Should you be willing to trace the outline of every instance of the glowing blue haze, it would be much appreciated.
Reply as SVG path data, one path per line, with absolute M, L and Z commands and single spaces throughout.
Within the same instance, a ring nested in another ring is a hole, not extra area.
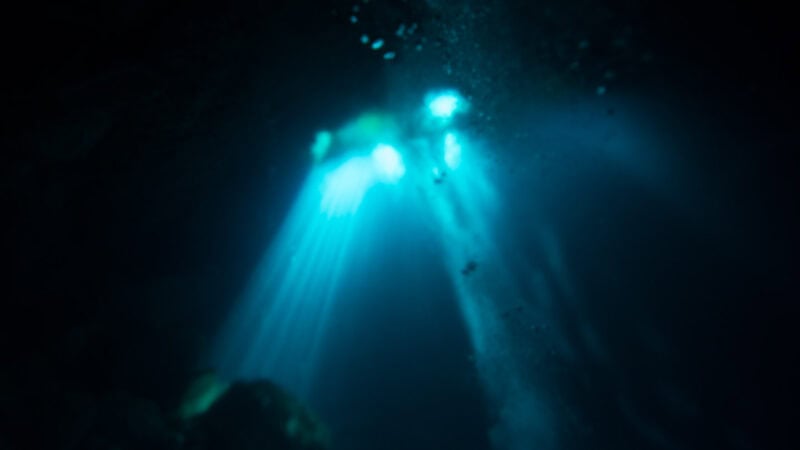
M 433 117 L 445 119 L 450 118 L 458 111 L 464 101 L 456 91 L 445 91 L 429 97 L 427 104 L 429 111 Z
M 396 149 L 390 145 L 380 144 L 372 152 L 372 159 L 376 166 L 377 175 L 385 182 L 393 183 L 399 180 L 405 173 L 405 168 L 400 155 Z
M 394 197 L 373 191 L 375 202 L 363 202 L 373 186 L 398 182 L 405 175 L 425 180 L 411 185 L 424 194 L 399 196 L 402 207 L 420 217 L 429 218 L 464 321 L 473 348 L 476 366 L 494 407 L 507 412 L 508 417 L 501 417 L 496 433 L 526 444 L 502 448 L 529 448 L 527 443 L 550 429 L 546 416 L 532 416 L 531 411 L 539 411 L 537 393 L 514 359 L 514 340 L 502 313 L 515 306 L 520 293 L 501 248 L 497 247 L 497 219 L 502 206 L 487 169 L 491 167 L 485 149 L 449 124 L 454 115 L 467 112 L 470 104 L 456 91 L 448 90 L 429 93 L 421 110 L 420 133 L 401 133 L 388 114 L 367 113 L 335 133 L 319 132 L 311 149 L 317 163 L 313 166 L 281 228 L 268 249 L 219 338 L 214 357 L 222 374 L 230 379 L 268 377 L 303 398 L 316 389 L 325 375 L 321 359 L 326 343 L 338 337 L 329 326 L 353 287 L 347 280 L 361 271 L 359 255 L 370 248 L 369 237 L 399 225 L 386 220 Z M 465 277 L 463 273 L 464 262 L 473 259 L 482 262 L 478 276 Z M 354 151 L 354 155 L 333 162 L 325 157 L 339 149 Z M 409 157 L 408 175 L 400 151 L 384 142 L 396 143 Z M 446 188 L 439 186 L 447 173 L 444 166 L 451 170 L 459 169 L 458 176 L 447 177 Z M 383 45 L 382 39 L 371 43 L 376 49 Z M 462 160 L 464 147 L 468 150 L 468 159 Z M 431 169 L 437 183 L 430 183 Z M 475 282 L 482 278 L 492 283 Z
M 322 188 L 321 211 L 329 217 L 336 217 L 353 214 L 357 211 L 369 189 L 377 183 L 396 183 L 405 173 L 405 167 L 398 151 L 392 145 L 380 144 L 374 148 L 369 157 L 361 156 L 350 158 L 330 172 L 325 176 Z
M 330 217 L 336 217 L 355 213 L 361 204 L 367 191 L 375 183 L 375 176 L 373 164 L 369 158 L 357 157 L 348 160 L 327 175 L 324 180 L 322 188 L 323 192 L 320 207 L 322 211 Z
M 461 159 L 462 147 L 454 133 L 449 132 L 445 135 L 444 148 L 444 160 L 448 167 L 452 170 L 456 169 L 461 164 Z

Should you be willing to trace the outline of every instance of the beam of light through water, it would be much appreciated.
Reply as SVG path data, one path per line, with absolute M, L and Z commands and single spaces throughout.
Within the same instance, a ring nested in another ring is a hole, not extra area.
M 392 145 L 380 144 L 374 148 L 369 157 L 352 157 L 325 176 L 322 188 L 323 194 L 320 205 L 321 210 L 330 217 L 353 214 L 357 211 L 369 189 L 377 183 L 396 183 L 405 173 L 405 168 L 402 158 L 399 153 Z
M 397 150 L 392 146 L 384 144 L 380 144 L 371 152 L 372 159 L 375 164 L 377 176 L 386 182 L 393 183 L 399 180 L 405 173 L 405 167 L 401 157 Z
M 280 230 L 253 275 L 246 290 L 230 315 L 218 338 L 211 360 L 225 379 L 269 378 L 301 397 L 306 396 L 311 388 L 321 343 L 325 340 L 327 321 L 340 293 L 339 289 L 354 249 L 358 246 L 356 236 L 364 225 L 358 214 L 334 214 L 320 209 L 320 205 L 351 213 L 364 199 L 370 184 L 375 180 L 375 163 L 371 157 L 355 157 L 336 167 L 330 164 L 316 166 L 309 175 Z
M 461 164 L 461 159 L 462 147 L 454 133 L 450 132 L 445 134 L 444 145 L 444 161 L 451 170 L 455 170 Z
M 331 217 L 355 214 L 360 206 L 367 191 L 375 182 L 375 173 L 372 159 L 364 157 L 357 157 L 348 160 L 325 177 L 322 189 L 323 195 L 320 204 L 321 211 Z
M 438 118 L 451 118 L 459 106 L 461 100 L 459 95 L 453 91 L 447 91 L 435 95 L 428 101 L 428 108 L 431 115 Z
M 443 123 L 448 123 L 458 114 L 467 112 L 468 104 L 466 100 L 462 97 L 460 93 L 454 90 L 444 90 L 427 93 L 425 101 L 425 104 L 428 115 L 432 118 Z
M 456 292 L 459 305 L 475 354 L 475 364 L 484 385 L 484 389 L 492 404 L 499 412 L 498 421 L 492 431 L 492 439 L 498 449 L 552 448 L 553 433 L 549 428 L 552 422 L 543 399 L 534 388 L 533 381 L 525 377 L 517 359 L 516 343 L 502 319 L 502 313 L 514 305 L 519 291 L 510 277 L 505 259 L 495 244 L 494 226 L 502 205 L 495 188 L 487 176 L 486 161 L 477 151 L 471 151 L 469 161 L 462 164 L 457 176 L 447 178 L 448 189 L 426 196 L 426 204 L 422 206 L 433 215 L 451 280 Z M 480 266 L 474 274 L 464 275 L 464 264 L 471 260 L 479 261 Z
M 393 145 L 377 144 L 368 155 L 351 156 L 340 163 L 333 161 L 313 167 L 279 233 L 251 279 L 248 287 L 219 337 L 213 359 L 223 376 L 230 379 L 269 378 L 303 398 L 310 390 L 321 343 L 325 340 L 326 325 L 348 266 L 347 261 L 357 244 L 354 237 L 365 222 L 356 214 L 370 191 L 376 184 L 394 184 L 402 178 L 406 169 L 401 155 Z
M 349 144 L 370 145 L 371 151 L 315 165 L 286 219 L 218 340 L 216 360 L 222 374 L 232 378 L 269 377 L 302 398 L 312 389 L 321 344 L 326 338 L 326 324 L 338 300 L 346 296 L 341 290 L 358 237 L 389 224 L 359 220 L 359 212 L 371 189 L 378 184 L 392 185 L 405 176 L 411 178 L 402 209 L 427 217 L 439 240 L 445 262 L 475 354 L 475 363 L 488 395 L 502 414 L 494 433 L 494 438 L 504 449 L 517 449 L 534 442 L 542 448 L 551 447 L 549 427 L 551 421 L 530 381 L 522 376 L 512 348 L 516 345 L 500 316 L 519 296 L 501 251 L 497 248 L 494 228 L 501 202 L 487 171 L 488 160 L 467 135 L 442 123 L 444 129 L 422 131 L 423 122 L 418 133 L 392 142 L 399 143 L 408 158 L 408 166 L 396 147 L 373 139 L 399 136 L 390 115 L 365 114 L 336 133 L 336 139 Z M 429 94 L 426 104 L 433 117 L 448 118 L 463 107 L 460 95 L 454 90 Z M 480 269 L 466 277 L 464 266 L 469 261 L 479 261 Z M 445 180 L 441 165 L 457 171 Z M 321 143 L 330 148 L 331 142 L 323 135 Z M 385 209 L 391 205 L 371 204 Z M 461 150 L 468 148 L 468 159 Z

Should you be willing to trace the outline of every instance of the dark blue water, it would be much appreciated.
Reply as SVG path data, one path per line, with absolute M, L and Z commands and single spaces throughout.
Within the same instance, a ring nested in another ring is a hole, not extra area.
M 311 410 L 330 428 L 333 450 L 400 449 L 790 449 L 796 404 L 797 182 L 794 73 L 790 68 L 796 37 L 790 15 L 775 5 L 574 0 L 567 2 L 391 0 L 264 3 L 240 0 L 226 4 L 135 2 L 42 6 L 9 15 L 3 47 L 11 80 L 3 84 L 2 161 L 10 287 L 4 300 L 0 400 L 0 448 L 205 448 L 190 427 L 174 418 L 188 383 L 210 368 L 227 381 L 270 379 Z M 442 89 L 453 89 L 465 103 L 451 121 L 431 118 L 425 99 Z M 389 180 L 370 152 L 379 144 L 392 144 L 404 163 L 404 176 Z M 336 135 L 330 151 L 316 163 L 308 151 L 321 129 Z M 331 192 L 325 180 L 354 157 L 367 172 L 350 171 Z M 447 155 L 447 132 L 460 147 L 458 168 Z M 348 213 L 324 206 L 332 195 Z

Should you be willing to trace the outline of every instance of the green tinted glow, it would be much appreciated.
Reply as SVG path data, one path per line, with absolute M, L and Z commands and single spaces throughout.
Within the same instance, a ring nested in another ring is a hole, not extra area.
M 326 131 L 321 131 L 316 134 L 315 140 L 311 147 L 311 153 L 313 158 L 315 162 L 319 162 L 325 157 L 329 150 L 331 146 L 333 140 L 333 136 L 330 132 Z

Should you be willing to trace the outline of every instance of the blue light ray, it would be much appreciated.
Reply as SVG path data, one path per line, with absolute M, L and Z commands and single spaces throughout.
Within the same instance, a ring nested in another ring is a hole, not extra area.
M 552 448 L 554 436 L 552 430 L 553 418 L 550 414 L 545 397 L 536 387 L 536 378 L 524 370 L 521 360 L 525 344 L 515 337 L 503 317 L 503 312 L 515 307 L 520 297 L 520 290 L 512 276 L 505 253 L 497 246 L 497 227 L 503 205 L 494 185 L 488 176 L 490 164 L 483 147 L 474 142 L 469 142 L 469 160 L 461 161 L 461 147 L 468 142 L 463 136 L 448 131 L 445 135 L 445 162 L 451 170 L 458 166 L 458 171 L 441 186 L 430 183 L 420 209 L 431 213 L 462 316 L 474 351 L 474 361 L 487 395 L 495 408 L 502 412 L 491 433 L 493 442 L 500 448 L 527 448 L 531 444 L 543 448 Z M 466 276 L 463 270 L 465 263 L 472 260 L 479 261 L 479 268 L 473 273 Z
M 372 152 L 371 156 L 376 167 L 376 173 L 383 181 L 391 183 L 398 181 L 404 175 L 406 170 L 401 157 L 397 150 L 392 146 L 384 144 L 379 144 Z
M 358 209 L 368 191 L 377 183 L 396 183 L 405 173 L 405 167 L 402 158 L 399 153 L 393 146 L 385 144 L 378 144 L 373 150 L 369 157 L 352 157 L 325 176 L 322 188 L 323 195 L 320 208 L 329 217 L 334 217 L 354 214 Z
M 447 119 L 451 117 L 464 106 L 464 100 L 457 91 L 449 90 L 429 94 L 426 103 L 430 114 L 434 117 L 442 119 Z
M 372 161 L 368 158 L 359 157 L 348 160 L 325 177 L 323 188 L 323 196 L 320 206 L 322 211 L 330 217 L 355 214 L 361 204 L 368 190 L 375 182 L 376 176 Z
M 385 238 L 385 209 L 399 204 L 387 201 L 394 197 L 376 194 L 400 191 L 403 184 L 414 186 L 401 196 L 403 212 L 415 212 L 427 219 L 437 238 L 475 354 L 475 361 L 488 391 L 501 408 L 519 407 L 521 398 L 530 399 L 535 392 L 523 377 L 513 356 L 515 343 L 501 316 L 517 298 L 517 291 L 502 253 L 497 247 L 495 226 L 502 206 L 488 171 L 489 162 L 484 150 L 469 134 L 452 126 L 453 115 L 465 112 L 467 104 L 455 90 L 431 93 L 426 100 L 427 113 L 410 134 L 389 114 L 367 113 L 332 134 L 319 136 L 315 145 L 318 162 L 307 179 L 278 236 L 274 240 L 219 340 L 217 359 L 222 373 L 232 378 L 268 377 L 303 398 L 312 390 L 321 348 L 327 338 L 328 320 L 346 295 L 344 281 L 355 272 L 354 257 L 368 251 L 370 235 Z M 537 435 L 546 436 L 547 416 L 514 410 L 509 433 L 521 433 L 519 429 L 535 429 Z M 464 263 L 478 259 L 482 267 L 468 278 L 464 273 Z M 326 162 L 323 158 L 332 153 L 341 159 Z M 411 179 L 398 183 L 404 176 Z
M 449 132 L 445 134 L 444 145 L 444 159 L 446 164 L 451 170 L 455 170 L 461 163 L 462 146 L 454 133 Z
M 320 345 L 326 333 L 326 325 L 347 269 L 359 223 L 356 216 L 348 215 L 331 217 L 320 210 L 328 166 L 319 166 L 312 171 L 280 231 L 253 276 L 247 289 L 229 318 L 219 337 L 213 358 L 219 370 L 224 376 L 233 379 L 270 378 L 301 397 L 307 393 L 312 383 Z

